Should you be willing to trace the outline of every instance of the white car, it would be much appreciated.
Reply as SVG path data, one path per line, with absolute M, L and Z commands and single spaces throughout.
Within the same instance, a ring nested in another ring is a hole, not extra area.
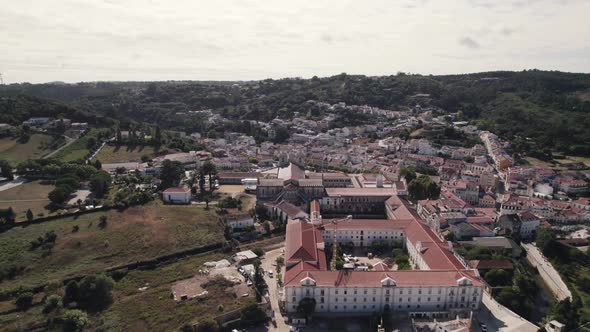
M 482 332 L 487 332 L 488 330 L 486 324 L 482 323 L 480 323 L 480 327 Z
M 268 276 L 272 278 L 273 276 L 273 271 L 268 271 Z

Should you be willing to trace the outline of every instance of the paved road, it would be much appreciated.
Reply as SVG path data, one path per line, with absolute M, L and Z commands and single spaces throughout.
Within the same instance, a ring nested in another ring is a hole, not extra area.
M 5 182 L 1 184 L 0 185 L 0 192 L 3 191 L 13 188 L 25 183 L 29 182 L 30 181 L 26 179 L 18 176 L 14 176 L 16 177 L 11 181 Z
M 535 267 L 539 270 L 540 275 L 545 283 L 547 284 L 559 301 L 561 301 L 567 298 L 572 298 L 571 292 L 563 281 L 560 275 L 535 245 L 531 244 L 522 244 L 522 247 L 527 251 L 527 260 Z
M 530 322 L 511 311 L 497 302 L 489 294 L 485 293 L 484 294 L 482 302 L 483 306 L 477 314 L 476 319 L 477 321 L 474 327 L 474 331 L 481 331 L 479 324 L 479 322 L 486 324 L 488 331 L 523 332 L 534 332 L 538 331 L 539 327 Z
M 264 257 L 261 261 L 262 268 L 266 271 L 273 271 L 274 277 L 276 278 L 270 278 L 266 272 L 265 274 L 265 278 L 268 288 L 269 295 L 271 302 L 271 306 L 274 312 L 277 327 L 272 326 L 272 324 L 268 326 L 268 331 L 288 331 L 289 327 L 284 321 L 284 319 L 280 312 L 279 308 L 278 299 L 279 298 L 278 291 L 276 276 L 276 267 L 272 265 L 275 263 L 277 258 L 283 255 L 284 246 L 280 248 L 276 249 L 266 252 Z

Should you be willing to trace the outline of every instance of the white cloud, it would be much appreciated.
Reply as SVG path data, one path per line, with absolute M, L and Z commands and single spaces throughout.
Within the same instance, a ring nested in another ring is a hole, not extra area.
M 222 0 L 218 1 L 172 0 L 125 0 L 66 0 L 56 1 L 24 0 L 20 1 L 0 0 L 0 50 L 0 70 L 7 82 L 24 81 L 38 82 L 49 81 L 207 79 L 260 79 L 270 77 L 331 75 L 343 72 L 373 75 L 386 75 L 400 71 L 420 73 L 455 73 L 502 69 L 517 70 L 533 68 L 589 72 L 590 68 L 590 47 L 582 36 L 590 34 L 590 23 L 585 16 L 590 10 L 590 2 L 581 0 L 517 0 L 511 1 L 465 0 L 432 1 L 420 0 L 375 0 L 371 1 L 335 0 L 326 1 L 306 0 L 291 2 L 264 0 Z

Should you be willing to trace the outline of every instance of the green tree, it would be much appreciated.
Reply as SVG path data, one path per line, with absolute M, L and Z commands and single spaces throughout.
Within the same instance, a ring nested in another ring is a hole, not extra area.
M 259 308 L 256 303 L 252 303 L 244 308 L 241 312 L 241 320 L 244 326 L 249 326 L 258 324 L 266 321 L 267 317 L 265 312 Z
M 172 187 L 178 186 L 184 174 L 184 169 L 182 165 L 179 161 L 171 161 L 166 159 L 162 162 L 160 174 L 160 180 L 162 181 L 161 185 L 163 189 L 166 189 Z
M 103 171 L 99 171 L 90 178 L 90 183 L 89 183 L 91 191 L 95 194 L 97 198 L 102 198 L 108 192 L 111 182 L 111 176 L 107 172 Z
M 154 142 L 155 140 L 156 145 L 160 145 L 161 143 L 161 130 L 160 126 L 156 126 L 155 131 L 154 138 Z
M 212 193 L 214 190 L 214 181 L 217 174 L 217 170 L 215 165 L 211 162 L 210 161 L 206 161 L 203 165 L 202 169 L 203 173 L 207 175 L 208 177 L 209 191 Z
M 278 126 L 275 130 L 275 135 L 273 141 L 275 143 L 282 143 L 288 140 L 290 136 L 289 131 L 288 129 L 282 126 Z
M 56 294 L 52 294 L 46 298 L 44 305 L 43 312 L 44 313 L 46 314 L 51 312 L 57 309 L 62 307 L 62 297 Z
M 98 223 L 99 228 L 103 229 L 106 228 L 107 224 L 107 216 L 104 215 L 99 218 L 99 225 Z
M 269 221 L 265 221 L 262 225 L 265 231 L 265 233 L 270 235 L 271 231 L 271 226 Z
M 255 261 L 254 264 L 255 271 L 254 276 L 254 281 L 253 279 L 254 286 L 256 289 L 256 298 L 259 303 L 262 299 L 262 295 L 266 287 L 266 284 L 264 280 L 263 272 L 260 261 Z
M 14 224 L 15 222 L 16 214 L 12 208 L 13 207 L 10 207 L 6 209 L 0 209 L 0 221 L 1 221 L 6 224 Z
M 511 275 L 506 270 L 498 269 L 493 269 L 489 271 L 484 275 L 484 279 L 493 287 L 510 285 L 511 281 Z
M 219 327 L 218 323 L 214 320 L 210 318 L 206 318 L 208 319 L 200 320 L 196 327 L 196 332 L 215 332 L 219 331 Z
M 102 166 L 102 162 L 101 164 L 100 160 L 96 159 L 93 164 L 93 165 L 97 170 L 101 170 Z
M 75 332 L 82 331 L 85 326 L 89 324 L 88 315 L 83 311 L 76 309 L 71 310 L 67 310 L 64 314 L 63 319 L 63 330 L 67 332 Z
M 64 305 L 77 301 L 79 292 L 79 285 L 77 281 L 73 280 L 66 285 L 63 298 L 62 301 Z
M 58 187 L 57 187 L 48 194 L 48 197 L 52 203 L 59 205 L 60 205 L 69 197 L 72 192 L 70 188 L 66 186 L 60 186 Z
M 555 240 L 555 235 L 552 229 L 547 227 L 539 227 L 536 234 L 535 239 L 537 247 L 546 255 L 549 256 L 552 252 L 553 241 Z
M 33 300 L 33 294 L 30 292 L 25 292 L 20 294 L 19 294 L 15 302 L 16 305 L 18 309 L 24 311 L 28 309 L 32 304 Z
M 94 276 L 94 275 L 85 277 L 80 281 L 77 302 L 80 307 L 92 311 L 99 311 L 104 309 L 112 303 L 112 291 L 114 284 L 113 279 L 103 274 Z
M 408 186 L 408 193 L 410 200 L 415 201 L 426 199 L 437 199 L 440 194 L 440 186 L 433 181 L 429 176 L 425 175 L 420 175 L 418 178 L 411 181 Z
M 86 146 L 89 150 L 93 150 L 97 148 L 97 139 L 94 137 L 88 137 Z
M 32 213 L 31 209 L 29 209 L 26 211 L 26 215 L 27 221 L 31 222 L 34 218 L 33 211 Z
M 400 169 L 399 176 L 400 181 L 403 177 L 406 181 L 406 183 L 410 183 L 412 180 L 416 179 L 416 174 L 415 167 L 413 166 L 407 166 L 409 167 L 402 166 Z
M 0 175 L 3 177 L 8 179 L 9 180 L 13 180 L 14 178 L 14 176 L 12 172 L 12 167 L 8 161 L 4 160 L 0 160 Z

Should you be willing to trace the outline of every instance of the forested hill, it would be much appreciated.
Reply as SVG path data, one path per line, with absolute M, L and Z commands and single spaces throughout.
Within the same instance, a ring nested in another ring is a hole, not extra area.
M 78 110 L 102 115 L 122 121 L 144 121 L 159 124 L 164 127 L 191 130 L 199 129 L 200 123 L 193 123 L 176 114 L 192 110 L 213 109 L 230 118 L 243 119 L 270 120 L 278 115 L 287 117 L 296 111 L 307 115 L 311 110 L 307 100 L 361 105 L 365 104 L 386 109 L 396 109 L 417 104 L 437 106 L 447 112 L 459 112 L 459 119 L 469 120 L 484 129 L 488 129 L 514 141 L 518 148 L 526 151 L 544 149 L 590 156 L 590 75 L 531 70 L 520 72 L 491 72 L 460 75 L 432 76 L 398 74 L 394 76 L 371 77 L 342 74 L 326 78 L 265 80 L 252 82 L 111 82 L 68 84 L 16 84 L 0 86 L 0 95 L 22 94 L 58 100 Z

